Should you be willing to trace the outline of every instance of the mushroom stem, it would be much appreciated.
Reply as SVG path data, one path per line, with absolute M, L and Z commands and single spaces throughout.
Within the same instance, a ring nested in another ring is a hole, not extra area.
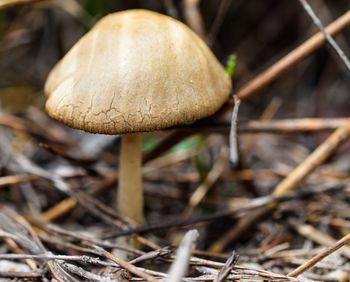
M 118 197 L 117 201 L 118 205 L 118 209 L 121 216 L 129 218 L 138 224 L 143 224 L 144 220 L 143 213 L 143 191 L 142 186 L 141 163 L 141 159 L 142 155 L 141 151 L 142 133 L 134 133 L 121 136 L 121 146 L 119 170 L 119 182 Z

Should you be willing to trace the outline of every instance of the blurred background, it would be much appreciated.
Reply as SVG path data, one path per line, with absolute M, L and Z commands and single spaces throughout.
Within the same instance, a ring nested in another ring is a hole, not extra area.
M 45 100 L 42 93 L 43 85 L 50 69 L 97 20 L 106 14 L 126 9 L 140 8 L 154 10 L 177 18 L 186 22 L 183 1 L 133 1 L 97 0 L 75 1 L 63 0 L 61 1 L 32 1 L 37 3 L 10 7 L 0 10 L 0 95 L 2 108 L 7 111 L 16 112 L 24 110 L 28 105 L 42 107 Z M 238 63 L 234 79 L 234 91 L 312 35 L 317 29 L 298 1 L 259 0 L 239 1 L 222 0 L 224 1 L 199 1 L 199 7 L 202 15 L 205 35 L 213 51 L 224 65 L 231 52 L 238 55 Z M 342 63 L 331 49 L 325 46 L 291 70 L 254 98 L 245 103 L 242 107 L 241 118 L 258 118 L 271 99 L 278 97 L 282 102 L 276 114 L 277 117 L 306 117 L 319 116 L 328 117 L 345 116 L 349 114 L 350 100 L 347 96 L 349 92 L 349 75 Z M 349 1 L 345 0 L 312 1 L 312 6 L 325 26 L 349 8 Z M 348 28 L 336 38 L 345 53 L 349 53 L 349 44 L 350 32 Z

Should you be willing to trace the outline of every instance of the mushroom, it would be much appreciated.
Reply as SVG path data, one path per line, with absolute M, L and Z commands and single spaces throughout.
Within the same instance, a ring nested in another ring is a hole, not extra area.
M 143 198 L 141 174 L 141 132 L 153 131 L 178 125 L 190 123 L 213 114 L 225 103 L 231 91 L 231 81 L 223 68 L 210 50 L 202 40 L 184 24 L 168 16 L 145 10 L 129 10 L 110 14 L 103 18 L 86 34 L 79 40 L 49 74 L 45 87 L 45 93 L 48 97 L 46 104 L 46 110 L 51 117 L 71 127 L 94 133 L 114 135 L 122 134 L 119 170 L 118 209 L 121 215 L 129 218 L 139 224 L 143 223 Z

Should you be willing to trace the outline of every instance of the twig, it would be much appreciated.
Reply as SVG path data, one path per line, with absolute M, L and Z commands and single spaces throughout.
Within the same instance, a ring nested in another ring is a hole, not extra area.
M 13 260 L 28 259 L 49 260 L 55 260 L 74 261 L 84 263 L 88 263 L 94 265 L 111 266 L 115 266 L 115 264 L 110 263 L 102 261 L 98 258 L 94 258 L 86 255 L 80 256 L 61 255 L 43 254 L 39 254 L 35 255 L 29 254 L 0 254 L 0 260 Z
M 164 248 L 159 249 L 142 255 L 128 262 L 131 264 L 136 264 L 144 261 L 161 257 L 165 257 L 171 254 L 172 250 L 168 247 L 164 247 Z
M 350 121 L 349 118 L 299 118 L 295 119 L 266 120 L 240 121 L 237 127 L 237 131 L 242 134 L 247 133 L 258 133 L 262 132 L 273 133 L 287 133 L 291 134 L 294 133 L 311 132 L 329 130 L 337 129 Z M 230 122 L 211 120 L 208 120 L 185 126 L 186 130 L 191 130 L 205 132 L 212 132 L 229 133 L 231 125 Z
M 89 236 L 85 234 L 81 234 L 80 232 L 75 232 L 66 230 L 54 225 L 50 224 L 49 225 L 41 226 L 40 227 L 44 229 L 50 234 L 55 234 L 63 235 L 64 237 L 64 241 L 71 241 L 71 240 L 75 241 L 77 240 L 81 242 L 88 242 L 89 244 L 93 244 L 104 248 L 117 249 L 133 254 L 140 255 L 144 254 L 143 252 L 126 247 L 121 246 L 116 243 L 109 242 L 104 240 L 100 240 L 94 236 Z M 96 251 L 89 249 L 89 253 L 97 254 Z
M 151 275 L 144 272 L 140 270 L 135 266 L 131 264 L 128 262 L 116 257 L 112 254 L 99 247 L 95 246 L 92 246 L 105 257 L 112 261 L 116 263 L 133 274 L 144 279 L 149 282 L 154 282 L 158 281 L 158 279 Z
M 312 225 L 306 224 L 295 223 L 291 222 L 292 227 L 295 228 L 297 232 L 308 239 L 312 240 L 318 244 L 325 246 L 331 246 L 335 244 L 336 244 L 336 240 L 329 235 L 313 227 Z M 350 247 L 346 246 L 340 250 L 341 254 L 348 259 L 350 259 Z
M 225 15 L 232 1 L 233 0 L 221 0 L 220 3 L 218 10 L 215 16 L 215 18 L 208 34 L 208 45 L 211 46 L 213 45 L 216 39 L 218 33 L 223 22 L 225 18 Z
M 183 7 L 185 20 L 189 27 L 198 34 L 201 38 L 205 40 L 206 39 L 206 35 L 203 22 L 202 16 L 199 7 L 200 0 L 183 0 Z
M 199 234 L 197 230 L 189 230 L 185 235 L 177 251 L 176 259 L 175 260 L 171 266 L 168 277 L 167 276 L 166 282 L 181 282 L 187 271 L 189 260 Z
M 225 281 L 226 278 L 230 273 L 234 266 L 237 262 L 238 258 L 238 255 L 233 251 L 231 256 L 229 257 L 224 266 L 218 273 L 214 281 L 215 282 L 220 282 Z
M 40 176 L 51 181 L 55 187 L 57 189 L 68 195 L 72 198 L 83 207 L 87 210 L 107 223 L 120 228 L 129 228 L 130 225 L 121 220 L 118 220 L 117 216 L 112 217 L 108 214 L 100 211 L 102 204 L 96 199 L 94 199 L 90 196 L 82 191 L 78 192 L 73 191 L 70 186 L 63 178 L 58 175 L 49 172 L 36 165 L 24 156 L 23 155 L 19 155 L 14 158 L 18 165 L 26 171 L 31 173 L 31 174 Z M 137 240 L 151 248 L 159 249 L 159 246 L 144 238 L 138 236 Z
M 194 210 L 202 200 L 208 192 L 213 185 L 218 179 L 222 173 L 224 169 L 227 162 L 228 148 L 225 146 L 221 148 L 220 154 L 218 158 L 210 171 L 203 182 L 195 191 L 190 198 L 189 203 L 189 204 L 183 213 L 183 217 L 186 218 L 190 217 Z
M 300 281 L 298 278 L 285 276 L 286 275 L 277 274 L 267 271 L 249 268 L 244 266 L 234 265 L 233 268 L 233 272 L 229 274 L 228 279 L 231 280 L 236 281 L 240 279 L 251 280 L 255 280 L 260 279 L 258 280 L 281 281 Z M 218 262 L 204 259 L 195 257 L 191 257 L 190 262 L 192 266 L 204 267 L 208 270 L 215 276 L 210 275 L 211 279 L 210 281 L 214 280 L 218 272 L 218 269 L 221 269 L 225 264 Z M 195 279 L 192 281 L 206 281 L 208 280 L 203 280 L 199 279 Z M 186 280 L 189 281 L 191 280 Z
M 42 214 L 43 219 L 47 221 L 53 221 L 64 215 L 74 208 L 77 204 L 77 200 L 71 197 L 70 197 L 63 200 L 57 204 L 50 208 Z M 91 194 L 95 194 L 100 192 L 103 191 L 109 187 L 114 187 L 117 182 L 118 178 L 118 174 L 113 174 L 106 177 L 102 184 L 100 184 L 92 189 L 92 190 Z
M 10 185 L 17 185 L 19 184 L 31 182 L 41 179 L 41 177 L 33 175 L 12 175 L 8 176 L 0 177 L 0 188 L 3 187 Z
M 325 160 L 329 158 L 342 143 L 350 137 L 350 124 L 347 124 L 338 129 L 333 133 L 313 152 L 282 181 L 278 184 L 273 193 L 274 196 L 281 196 L 296 189 L 301 182 L 303 180 L 317 167 L 322 164 Z M 241 219 L 235 227 L 230 230 L 217 242 L 210 247 L 210 250 L 216 252 L 221 252 L 226 246 L 230 242 L 237 239 L 242 234 L 257 220 L 278 206 L 278 202 L 274 202 L 274 203 L 256 210 Z
M 144 164 L 156 158 L 160 155 L 185 138 L 191 135 L 191 133 L 182 131 L 179 131 L 172 134 L 164 140 L 153 150 L 150 153 L 146 154 L 143 160 L 143 164 Z M 53 221 L 64 215 L 74 208 L 77 204 L 76 199 L 70 197 L 63 200 L 46 211 L 42 215 L 45 220 L 49 221 Z M 113 174 L 108 177 L 106 177 L 105 181 L 101 184 L 94 188 L 92 190 L 91 194 L 96 194 L 110 187 L 114 187 L 117 183 L 118 179 L 118 174 Z
M 281 196 L 277 196 L 271 195 L 263 197 L 256 198 L 252 200 L 248 203 L 243 203 L 245 205 L 235 206 L 231 209 L 203 216 L 199 216 L 187 219 L 181 219 L 175 220 L 168 222 L 155 224 L 151 224 L 123 231 L 118 231 L 112 232 L 104 236 L 104 239 L 115 238 L 135 234 L 145 234 L 162 230 L 167 230 L 171 228 L 183 227 L 220 219 L 226 217 L 235 217 L 244 216 L 248 212 L 252 212 L 252 210 L 260 208 L 270 204 L 274 202 L 283 202 L 294 199 L 306 199 L 320 193 L 332 192 L 336 192 L 343 191 L 344 186 L 333 186 L 329 187 L 325 187 L 324 189 L 317 187 L 317 189 L 311 189 L 307 191 L 299 191 L 286 194 Z
M 250 96 L 263 89 L 273 81 L 279 77 L 285 72 L 310 55 L 319 48 L 325 43 L 326 39 L 322 32 L 318 32 L 298 47 L 278 61 L 273 65 L 250 81 L 242 87 L 237 91 L 237 95 L 240 99 L 244 99 Z M 340 32 L 350 24 L 350 11 L 348 11 L 333 22 L 326 27 L 325 29 L 329 34 L 334 35 Z
M 306 0 L 299 0 L 304 9 L 308 14 L 311 18 L 316 26 L 318 27 L 325 37 L 328 42 L 333 48 L 339 57 L 343 62 L 350 73 L 350 62 L 349 60 L 343 51 L 337 43 L 333 38 L 329 32 L 326 31 L 320 20 L 314 12 L 311 6 L 310 6 Z
M 89 272 L 80 267 L 65 262 L 61 262 L 61 266 L 65 269 L 72 273 L 73 273 L 80 277 L 85 278 L 83 279 L 87 281 L 98 282 L 112 282 L 116 281 L 114 278 L 103 276 L 98 275 L 91 272 Z
M 0 223 L 0 227 L 6 232 L 12 233 L 18 238 L 14 239 L 24 248 L 35 254 L 50 254 L 46 249 L 33 229 L 25 219 L 19 215 L 14 211 L 10 209 L 5 207 L 1 207 L 0 217 L 1 217 Z M 76 281 L 70 274 L 65 272 L 62 268 L 57 260 L 50 260 L 46 262 L 46 263 L 53 277 L 59 281 L 68 281 L 71 277 L 71 281 Z
M 243 122 L 238 125 L 238 132 L 243 133 L 249 132 L 250 133 L 262 132 L 281 133 L 309 132 L 335 129 L 342 126 L 350 121 L 348 118 L 333 118 L 329 119 L 307 118 L 302 119 L 290 119 L 266 121 L 253 121 Z M 73 198 L 66 198 L 43 213 L 43 218 L 48 221 L 52 221 L 64 215 L 77 205 L 77 201 Z M 155 158 L 181 140 L 191 135 L 191 133 L 182 131 L 181 135 L 173 133 L 161 143 L 156 149 L 145 156 L 144 163 L 146 163 Z M 94 194 L 116 185 L 118 178 L 118 174 L 114 174 L 107 177 L 103 183 L 92 189 L 92 194 Z M 197 130 L 201 130 L 204 126 L 208 130 L 213 130 L 217 131 L 228 130 L 230 125 L 228 123 L 221 124 L 215 123 L 203 124 L 199 123 L 191 127 Z
M 301 182 L 303 180 L 317 167 L 327 160 L 343 142 L 349 138 L 350 134 L 350 124 L 347 124 L 342 127 L 338 129 L 332 134 L 312 153 L 297 167 L 276 187 L 272 195 L 278 196 L 283 195 L 295 189 Z
M 332 246 L 331 246 L 320 253 L 294 270 L 287 275 L 289 276 L 296 277 L 299 275 L 312 267 L 321 260 L 337 250 L 343 246 L 349 243 L 350 243 L 350 233 L 349 233 L 338 241 Z
M 229 157 L 230 165 L 234 168 L 238 165 L 239 159 L 238 137 L 237 134 L 237 123 L 239 107 L 241 102 L 237 95 L 234 95 L 234 106 L 231 119 L 231 127 L 229 137 L 229 142 L 230 146 Z
M 27 272 L 17 271 L 0 271 L 0 278 L 6 278 L 21 279 L 29 279 L 42 278 L 43 273 L 36 270 L 34 271 Z M 14 281 L 18 281 L 20 280 L 16 280 Z M 7 281 L 6 279 L 5 281 Z M 26 281 L 28 280 L 24 280 Z
M 293 119 L 271 120 L 266 121 L 264 120 L 258 121 L 254 121 L 242 122 L 238 127 L 238 132 L 243 133 L 247 132 L 252 133 L 258 132 L 281 133 L 286 133 L 309 132 L 319 131 L 326 130 L 334 130 L 347 124 L 350 124 L 350 118 L 301 118 L 299 119 Z

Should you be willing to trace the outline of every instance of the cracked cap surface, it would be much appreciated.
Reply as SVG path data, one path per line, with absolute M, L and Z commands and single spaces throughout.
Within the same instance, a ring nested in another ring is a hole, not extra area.
M 84 36 L 72 48 L 50 73 L 45 86 L 45 93 L 48 97 L 46 109 L 51 117 L 71 127 L 95 133 L 112 134 L 151 131 L 182 124 L 191 123 L 216 112 L 228 98 L 231 91 L 231 81 L 218 61 L 203 41 L 184 24 L 167 16 L 144 10 L 129 10 L 108 15 L 102 19 Z

